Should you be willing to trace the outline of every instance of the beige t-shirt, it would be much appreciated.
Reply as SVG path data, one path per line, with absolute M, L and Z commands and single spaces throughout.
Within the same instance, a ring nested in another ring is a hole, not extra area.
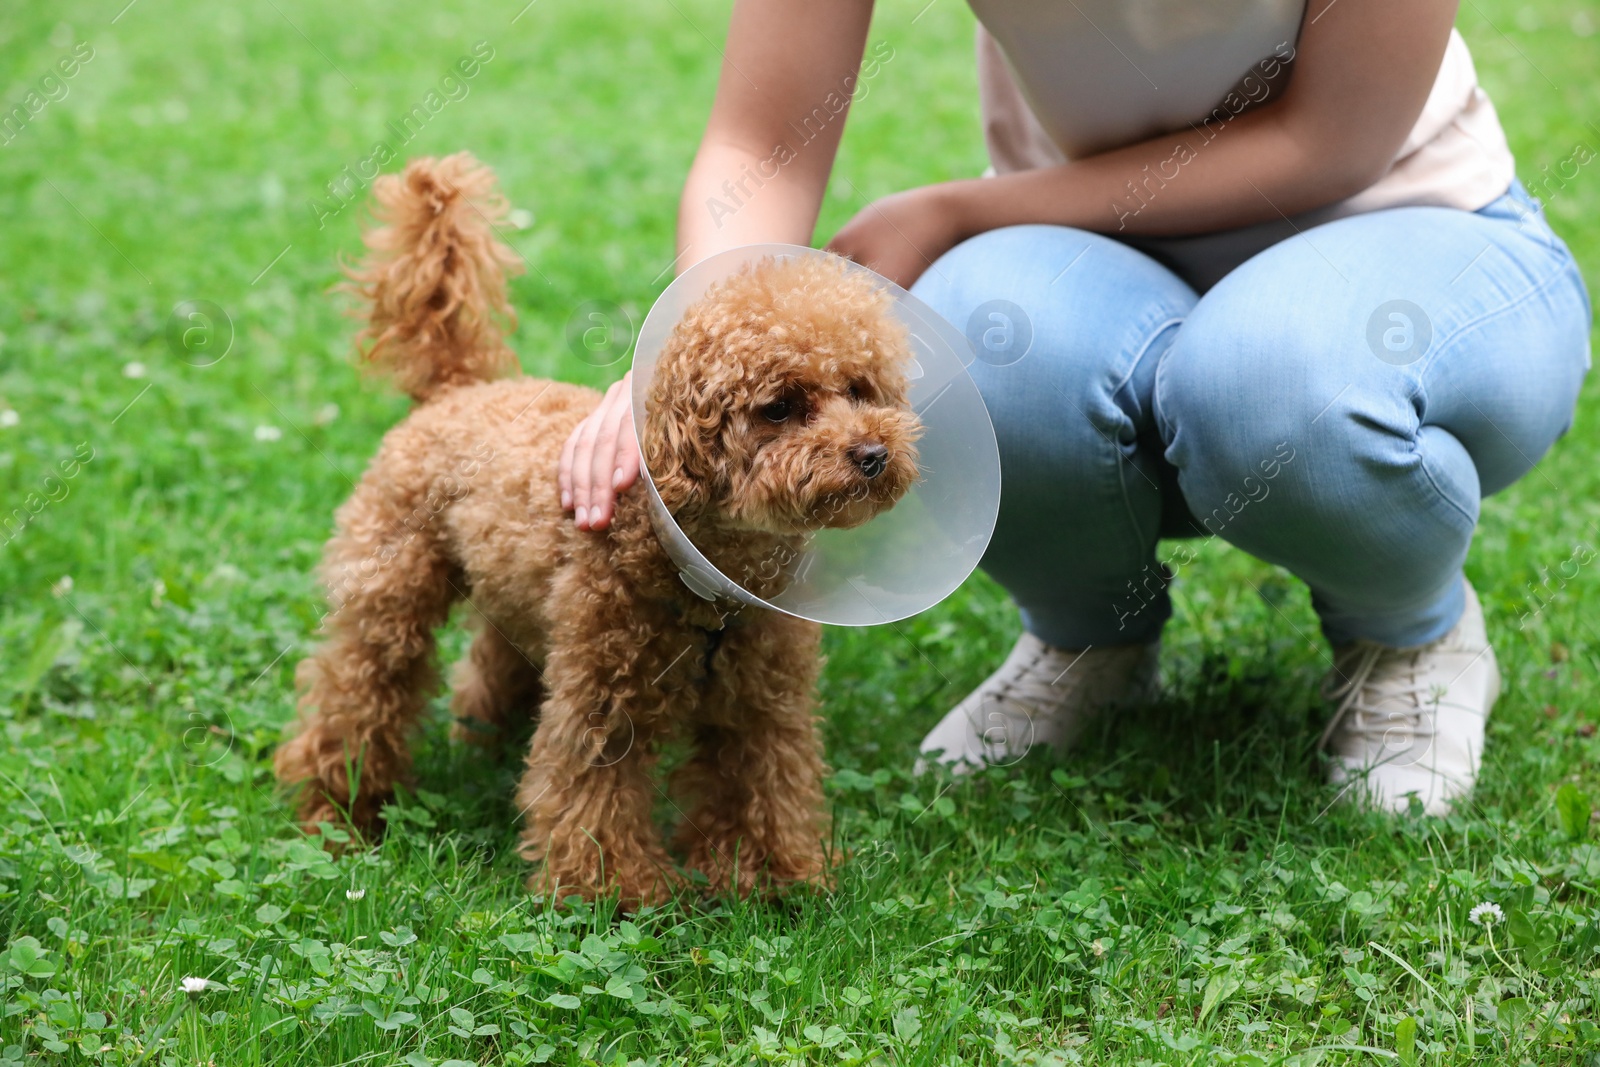
M 977 46 L 983 129 L 993 169 L 997 174 L 1054 165 L 1182 129 L 1201 135 L 1184 139 L 1198 144 L 1226 133 L 1229 118 L 1278 97 L 1288 81 L 1306 0 L 968 0 L 980 22 Z M 1427 103 L 1386 174 L 1359 194 L 1297 217 L 1216 235 L 1136 240 L 1203 289 L 1254 252 L 1299 230 L 1348 215 L 1404 205 L 1435 205 L 1476 211 L 1505 192 L 1514 177 L 1514 161 L 1491 101 L 1479 85 L 1466 42 L 1453 30 Z M 1144 196 L 1159 195 L 1160 181 L 1146 178 Z M 1338 16 L 1338 7 L 1329 5 L 1313 18 Z M 1141 203 L 1131 189 L 1128 207 Z M 1108 204 L 1108 223 L 1117 220 Z

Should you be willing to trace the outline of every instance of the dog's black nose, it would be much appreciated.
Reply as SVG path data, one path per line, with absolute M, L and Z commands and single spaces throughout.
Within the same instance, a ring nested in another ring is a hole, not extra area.
M 851 449 L 850 456 L 858 468 L 866 478 L 873 479 L 883 473 L 887 465 L 888 449 L 883 443 L 859 444 Z

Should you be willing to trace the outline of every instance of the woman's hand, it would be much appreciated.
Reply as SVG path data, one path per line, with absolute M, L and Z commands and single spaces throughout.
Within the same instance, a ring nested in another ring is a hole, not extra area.
M 610 523 L 615 495 L 633 484 L 639 473 L 639 456 L 631 419 L 631 375 L 631 370 L 608 389 L 599 406 L 572 431 L 563 448 L 558 467 L 561 506 L 566 510 L 574 510 L 577 528 L 587 530 L 604 529 Z
M 936 259 L 962 239 L 957 187 L 953 184 L 919 187 L 879 199 L 860 211 L 828 244 L 827 250 L 850 258 L 908 289 Z

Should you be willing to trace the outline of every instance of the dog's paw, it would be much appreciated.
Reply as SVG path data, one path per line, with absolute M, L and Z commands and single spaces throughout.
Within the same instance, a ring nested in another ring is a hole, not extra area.
M 674 897 L 688 882 L 682 875 L 668 867 L 632 872 L 624 877 L 600 877 L 597 872 L 569 872 L 566 877 L 542 867 L 528 877 L 525 884 L 530 893 L 546 897 L 559 904 L 574 896 L 588 903 L 603 898 L 615 898 L 622 912 L 633 912 L 643 907 L 663 905 Z
M 336 827 L 342 827 L 346 825 L 344 814 L 326 797 L 309 797 L 301 805 L 297 815 L 297 821 L 302 829 L 309 833 L 315 832 L 321 824 L 326 824 Z
M 830 891 L 833 887 L 833 872 L 821 850 L 790 855 L 744 855 L 737 849 L 718 850 L 703 844 L 691 850 L 685 865 L 705 874 L 708 880 L 707 891 L 714 894 L 732 894 L 741 898 L 768 897 L 800 890 Z
M 314 783 L 306 783 L 297 806 L 296 821 L 305 834 L 317 835 L 324 825 L 341 832 L 335 835 L 324 835 L 329 847 L 335 850 L 367 844 L 381 833 L 384 826 L 381 811 L 385 798 L 359 797 L 354 804 L 337 799 L 327 790 Z

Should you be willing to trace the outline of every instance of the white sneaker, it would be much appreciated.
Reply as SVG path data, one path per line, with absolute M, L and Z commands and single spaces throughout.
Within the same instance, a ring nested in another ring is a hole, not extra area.
M 1112 705 L 1130 705 L 1149 700 L 1158 688 L 1157 670 L 1159 643 L 1069 651 L 1054 648 L 1025 632 L 1001 667 L 942 719 L 922 742 L 914 773 L 925 773 L 931 761 L 950 765 L 955 774 L 1015 763 L 1039 744 L 1061 752 L 1074 740 L 1095 712 Z
M 1487 717 L 1500 691 L 1500 676 L 1495 655 L 1488 644 L 1482 609 L 1471 585 L 1466 586 L 1466 610 L 1455 628 L 1431 644 L 1400 650 L 1362 641 L 1336 649 L 1335 667 L 1324 683 L 1323 696 L 1340 703 L 1319 744 L 1333 756 L 1329 780 L 1345 787 L 1340 796 L 1352 795 L 1386 811 L 1407 812 L 1413 793 L 1429 815 L 1447 814 L 1453 800 L 1471 792 L 1480 766 Z

